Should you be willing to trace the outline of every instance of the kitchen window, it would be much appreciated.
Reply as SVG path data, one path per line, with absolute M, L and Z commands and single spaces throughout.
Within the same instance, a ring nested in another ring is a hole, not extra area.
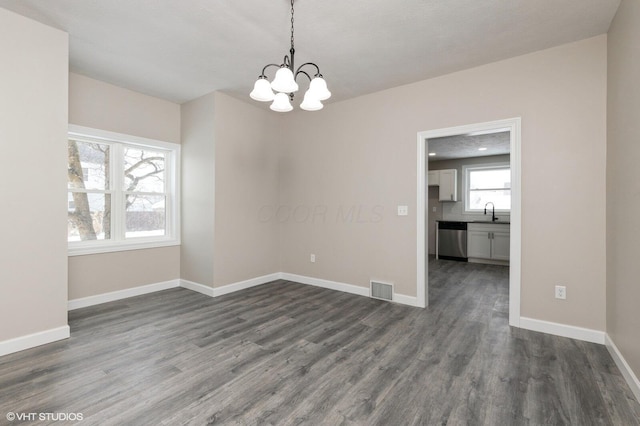
M 179 145 L 170 143 L 75 126 L 70 126 L 68 145 L 68 246 L 70 255 L 76 255 L 166 246 L 179 244 Z
M 479 213 L 484 212 L 485 205 L 490 202 L 494 203 L 496 212 L 510 212 L 511 206 L 511 172 L 509 163 L 501 163 L 499 164 L 476 165 L 470 166 L 463 166 L 465 202 L 465 212 L 472 213 Z

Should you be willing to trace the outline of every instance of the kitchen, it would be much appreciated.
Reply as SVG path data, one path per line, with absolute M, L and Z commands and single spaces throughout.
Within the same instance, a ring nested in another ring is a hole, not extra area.
M 505 128 L 475 133 L 428 139 L 428 175 L 427 220 L 428 252 L 430 258 L 505 266 L 509 266 L 510 236 L 511 175 L 510 168 L 510 133 Z

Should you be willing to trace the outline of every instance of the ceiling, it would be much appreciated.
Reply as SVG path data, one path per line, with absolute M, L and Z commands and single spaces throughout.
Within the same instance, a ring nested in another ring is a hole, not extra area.
M 428 139 L 428 152 L 437 154 L 428 158 L 430 162 L 463 158 L 482 157 L 486 156 L 510 154 L 510 132 L 504 131 L 496 133 L 479 135 L 460 135 L 445 137 Z M 482 151 L 478 148 L 487 148 Z
M 621 0 L 404 0 L 400 2 L 385 0 L 297 0 L 295 4 L 296 63 L 313 62 L 318 64 L 334 96 L 328 102 L 346 99 L 606 33 Z M 289 50 L 290 2 L 285 0 L 0 0 L 0 6 L 70 33 L 70 69 L 74 72 L 154 96 L 181 103 L 218 90 L 246 100 L 256 78 L 267 63 L 280 63 Z

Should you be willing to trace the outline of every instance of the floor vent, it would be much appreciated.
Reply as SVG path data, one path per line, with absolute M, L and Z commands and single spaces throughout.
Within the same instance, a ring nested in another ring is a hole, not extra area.
M 393 300 L 393 285 L 379 282 L 371 281 L 370 284 L 371 297 L 373 298 L 385 300 Z

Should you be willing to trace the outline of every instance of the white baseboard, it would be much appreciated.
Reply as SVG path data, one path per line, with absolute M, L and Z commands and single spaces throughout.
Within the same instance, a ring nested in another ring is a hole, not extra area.
M 607 333 L 605 336 L 605 344 L 614 361 L 628 384 L 636 399 L 640 402 L 640 381 L 631 368 L 613 341 Z
M 141 286 L 68 301 L 68 311 L 132 297 L 173 288 L 180 287 L 212 297 L 216 297 L 264 284 L 280 279 L 284 279 L 301 283 L 363 296 L 370 297 L 370 288 L 322 279 L 287 273 L 278 272 L 218 287 L 212 287 L 187 280 L 179 279 Z M 411 306 L 419 306 L 417 298 L 400 294 L 394 292 L 393 302 Z
M 282 273 L 274 273 L 242 281 L 234 283 L 219 287 L 213 287 L 213 297 L 216 297 L 231 293 L 253 287 L 271 282 L 276 280 L 281 279 Z
M 397 303 L 411 306 L 416 307 L 421 307 L 418 301 L 418 298 L 414 296 L 409 296 L 397 293 L 393 293 L 393 301 Z
M 215 297 L 263 284 L 279 279 L 281 274 L 275 273 L 231 284 L 217 288 L 213 288 L 205 285 L 186 280 L 178 279 L 136 287 L 87 297 L 68 301 L 68 311 L 73 310 L 141 295 L 173 288 L 181 287 L 204 294 L 211 297 Z
M 212 297 L 214 296 L 214 289 L 208 286 L 187 280 L 181 279 L 180 282 L 180 287 L 196 292 Z
M 370 288 L 339 282 L 288 273 L 278 272 L 214 288 L 205 285 L 182 279 L 173 280 L 137 287 L 68 301 L 68 310 L 72 310 L 172 288 L 180 287 L 201 293 L 210 297 L 216 297 L 253 287 L 281 279 L 362 296 L 370 297 Z M 605 344 L 605 332 L 524 317 L 520 317 L 520 328 L 601 344 Z M 417 297 L 405 295 L 393 292 L 393 302 L 409 306 L 420 307 Z
M 70 337 L 70 329 L 68 325 L 35 333 L 0 342 L 0 356 L 6 355 L 28 349 L 61 340 L 66 339 Z
M 524 317 L 520 317 L 520 322 L 519 327 L 525 329 L 554 335 L 558 336 L 571 338 L 584 341 L 601 344 L 605 344 L 605 333 L 601 331 L 573 326 L 569 325 L 551 322 Z
M 308 285 L 310 285 L 344 292 L 369 297 L 370 289 L 367 287 L 355 286 L 355 285 L 338 282 L 316 278 L 294 274 L 288 273 L 282 273 L 281 276 L 282 279 Z
M 69 311 L 95 305 L 145 294 L 168 289 L 175 288 L 180 286 L 180 280 L 177 279 L 173 280 L 157 283 L 101 294 L 78 299 L 68 300 L 68 309 Z
M 212 287 L 186 280 L 180 280 L 180 287 L 181 287 L 212 297 L 216 297 L 253 287 L 271 282 L 281 278 L 281 273 L 274 273 L 234 283 L 219 287 Z
M 370 297 L 370 288 L 339 282 L 316 278 L 288 273 L 281 273 L 281 279 L 324 288 L 363 296 Z M 419 306 L 417 297 L 403 295 L 395 292 L 393 294 L 393 302 L 406 305 L 417 307 Z

